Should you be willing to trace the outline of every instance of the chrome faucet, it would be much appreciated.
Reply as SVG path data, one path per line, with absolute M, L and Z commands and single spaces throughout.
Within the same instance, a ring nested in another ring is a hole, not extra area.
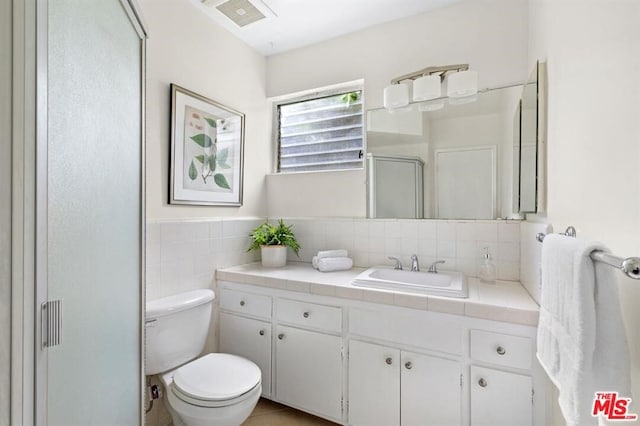
M 439 260 L 435 262 L 434 262 L 429 266 L 428 273 L 438 273 L 437 268 L 437 266 L 438 264 L 447 263 L 443 260 Z
M 416 254 L 413 254 L 411 257 L 412 264 L 411 269 L 411 271 L 418 272 L 420 271 L 418 259 Z
M 395 261 L 394 269 L 397 270 L 403 270 L 403 267 L 400 259 L 396 257 L 390 256 L 387 258 Z

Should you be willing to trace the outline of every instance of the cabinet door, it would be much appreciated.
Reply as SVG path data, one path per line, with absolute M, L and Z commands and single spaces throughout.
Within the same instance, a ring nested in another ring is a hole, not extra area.
M 220 313 L 220 352 L 228 353 L 238 355 L 248 359 L 257 364 L 262 373 L 262 394 L 265 396 L 271 396 L 271 324 L 266 322 L 241 317 L 224 313 Z
M 389 347 L 352 340 L 349 345 L 349 416 L 348 421 L 350 425 L 376 425 L 387 426 L 399 424 L 400 416 L 400 351 Z
M 276 359 L 275 396 L 279 401 L 313 413 L 339 421 L 342 417 L 342 341 L 340 337 L 283 326 L 277 326 Z
M 402 352 L 400 404 L 401 408 L 401 426 L 424 425 L 460 425 L 461 419 L 461 368 L 458 362 L 446 359 L 408 352 Z
M 528 376 L 479 367 L 471 366 L 471 381 L 470 385 L 471 391 L 470 417 L 472 426 L 488 425 L 493 426 L 510 426 L 514 425 L 525 426 L 532 424 L 532 379 Z

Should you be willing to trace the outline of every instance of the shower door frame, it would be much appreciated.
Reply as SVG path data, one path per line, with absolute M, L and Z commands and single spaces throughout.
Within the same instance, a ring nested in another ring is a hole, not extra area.
M 35 225 L 33 238 L 35 258 L 35 292 L 32 296 L 33 322 L 29 331 L 30 321 L 25 321 L 22 329 L 23 337 L 33 336 L 32 352 L 24 351 L 23 358 L 25 372 L 22 378 L 23 390 L 22 395 L 23 416 L 31 414 L 36 425 L 47 425 L 48 351 L 42 344 L 42 313 L 41 306 L 47 301 L 48 285 L 47 273 L 48 241 L 48 173 L 47 169 L 48 153 L 48 18 L 48 0 L 34 0 L 28 3 L 35 8 L 32 20 L 25 19 L 25 33 L 29 32 L 32 23 L 35 30 L 35 168 L 24 173 L 35 179 Z M 141 106 L 140 139 L 140 194 L 139 213 L 140 234 L 139 285 L 140 313 L 138 322 L 139 348 L 138 360 L 140 368 L 138 380 L 139 394 L 139 424 L 144 424 L 144 333 L 145 289 L 146 181 L 145 177 L 146 151 L 146 41 L 148 34 L 141 12 L 136 0 L 119 0 L 140 40 L 140 102 Z M 33 406 L 29 408 L 27 397 L 32 385 Z M 30 295 L 25 294 L 24 306 L 28 308 Z M 30 366 L 33 366 L 33 375 L 29 374 Z M 25 208 L 23 212 L 25 219 L 28 213 Z M 29 383 L 31 377 L 33 382 Z

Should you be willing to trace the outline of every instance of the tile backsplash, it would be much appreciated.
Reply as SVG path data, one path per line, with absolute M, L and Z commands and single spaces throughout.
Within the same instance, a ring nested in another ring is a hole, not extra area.
M 290 251 L 288 260 L 310 262 L 313 255 L 320 250 L 343 248 L 348 250 L 356 266 L 366 267 L 393 263 L 386 257 L 393 256 L 400 258 L 404 265 L 410 265 L 411 254 L 417 254 L 422 268 L 426 269 L 430 263 L 441 259 L 447 262 L 439 267 L 443 270 L 460 270 L 468 276 L 477 276 L 478 267 L 482 261 L 482 247 L 488 247 L 498 271 L 498 279 L 518 281 L 520 272 L 520 221 L 411 220 L 348 218 L 284 218 L 286 223 L 291 224 L 302 247 L 299 258 Z M 248 217 L 174 221 L 148 221 L 147 226 L 147 299 L 150 300 L 188 290 L 213 287 L 215 269 L 259 260 L 259 252 L 246 252 L 251 242 L 249 232 L 264 221 L 264 218 Z
M 264 221 L 264 218 L 218 218 L 207 220 L 161 221 L 148 221 L 147 228 L 146 297 L 151 300 L 189 290 L 213 287 L 214 272 L 218 268 L 253 262 L 259 259 L 259 252 L 246 252 L 251 242 L 249 235 L 250 231 Z
M 290 251 L 288 259 L 310 262 L 313 255 L 320 250 L 343 248 L 348 250 L 356 266 L 367 267 L 375 265 L 392 264 L 387 256 L 394 256 L 400 258 L 405 266 L 411 264 L 411 254 L 417 254 L 422 268 L 426 269 L 435 260 L 443 260 L 447 262 L 439 267 L 443 270 L 460 270 L 468 276 L 477 276 L 478 266 L 482 264 L 482 248 L 488 247 L 498 271 L 498 279 L 509 280 L 518 280 L 520 265 L 520 221 L 501 220 L 497 221 L 435 220 L 414 220 L 347 218 L 343 219 L 302 218 L 285 218 L 285 222 L 292 224 L 296 235 L 302 247 L 299 259 Z

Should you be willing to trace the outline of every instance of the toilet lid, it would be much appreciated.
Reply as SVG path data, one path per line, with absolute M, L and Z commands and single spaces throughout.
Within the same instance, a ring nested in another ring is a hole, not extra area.
M 215 401 L 233 399 L 253 389 L 261 381 L 261 372 L 256 364 L 244 358 L 229 354 L 213 353 L 202 357 L 180 368 L 174 373 L 173 382 L 179 392 L 191 397 L 201 400 Z

